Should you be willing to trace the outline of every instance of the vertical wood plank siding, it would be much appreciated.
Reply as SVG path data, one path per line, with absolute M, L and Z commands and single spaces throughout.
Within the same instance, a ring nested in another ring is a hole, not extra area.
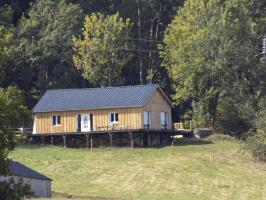
M 169 117 L 168 122 L 167 129 L 172 129 L 172 121 L 171 110 L 171 106 L 158 89 L 157 90 L 149 100 L 144 107 L 144 111 L 150 111 L 151 113 L 151 122 L 150 129 L 152 129 L 156 130 L 161 129 L 161 124 L 160 113 L 163 112 L 167 112 Z
M 36 119 L 36 134 L 45 133 L 60 133 L 77 132 L 77 114 L 93 114 L 93 131 L 99 131 L 99 126 L 109 126 L 109 114 L 112 112 L 119 112 L 119 120 L 115 127 L 121 128 L 136 129 L 142 129 L 142 114 L 143 108 L 121 108 L 119 109 L 105 109 L 81 111 L 72 111 L 41 113 L 35 113 Z M 60 115 L 61 120 L 61 124 L 56 126 L 52 125 L 52 117 L 55 115 Z

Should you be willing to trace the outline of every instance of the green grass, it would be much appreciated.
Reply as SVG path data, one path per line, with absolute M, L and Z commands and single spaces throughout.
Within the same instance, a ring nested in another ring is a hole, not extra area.
M 95 149 L 92 151 L 85 149 L 66 149 L 59 147 L 28 145 L 19 146 L 9 155 L 12 159 L 17 160 L 26 165 L 48 176 L 53 179 L 52 190 L 57 193 L 83 196 L 87 199 L 146 199 L 159 200 L 164 199 L 168 200 L 175 199 L 189 200 L 210 199 L 228 200 L 255 199 L 266 199 L 266 164 L 254 162 L 250 156 L 241 148 L 240 144 L 232 141 L 216 141 L 212 143 L 178 142 L 174 149 L 174 155 L 170 146 L 158 148 L 138 148 L 131 150 L 128 148 L 113 148 Z

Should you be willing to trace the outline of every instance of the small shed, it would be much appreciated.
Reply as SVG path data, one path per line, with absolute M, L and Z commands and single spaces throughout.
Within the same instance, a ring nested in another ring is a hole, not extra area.
M 31 190 L 34 194 L 33 197 L 40 198 L 51 198 L 51 181 L 53 180 L 35 171 L 16 161 L 11 161 L 10 163 L 9 172 L 10 170 L 10 175 L 6 176 L 0 176 L 0 181 L 7 180 L 11 178 L 13 178 L 16 183 L 20 181 L 22 179 L 24 184 L 28 184 L 31 186 Z

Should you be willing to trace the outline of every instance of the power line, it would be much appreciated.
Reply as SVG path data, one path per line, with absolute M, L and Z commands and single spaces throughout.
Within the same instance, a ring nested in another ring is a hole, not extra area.
M 152 53 L 157 53 L 161 51 L 156 50 L 149 50 L 135 49 L 120 49 L 118 50 L 131 51 L 145 52 Z
M 124 40 L 141 41 L 146 42 L 163 43 L 163 42 L 162 40 L 148 39 L 142 39 L 138 38 L 126 37 L 128 38 L 121 38 Z M 33 30 L 29 30 L 22 33 L 22 35 L 26 33 L 33 32 L 37 32 L 41 30 L 42 29 L 35 29 Z M 103 40 L 105 39 L 97 38 L 93 38 L 99 40 Z M 79 36 L 79 34 L 75 35 L 78 36 Z
M 156 40 L 150 39 L 145 39 L 131 38 L 124 38 L 124 40 L 128 40 L 141 41 L 150 42 L 163 43 L 163 41 Z

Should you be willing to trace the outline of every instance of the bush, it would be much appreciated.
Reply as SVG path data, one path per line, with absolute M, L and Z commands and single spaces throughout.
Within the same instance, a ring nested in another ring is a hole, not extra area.
M 24 198 L 25 197 L 29 197 L 33 195 L 33 194 L 29 185 L 23 183 L 22 179 L 17 183 L 15 183 L 14 178 L 13 180 L 12 178 L 7 181 L 0 181 L 0 194 L 1 200 L 20 200 Z
M 260 160 L 262 160 L 266 161 L 266 115 L 265 102 L 262 102 L 260 106 L 260 110 L 256 118 L 255 128 L 254 130 L 250 130 L 249 135 L 246 140 L 247 147 L 248 149 L 252 154 L 252 155 Z
M 252 155 L 260 160 L 266 161 L 266 145 L 263 141 L 262 138 L 261 138 L 256 135 L 254 136 L 252 136 L 248 137 L 246 142 L 247 148 L 252 154 Z
M 215 126 L 216 130 L 224 133 L 238 138 L 242 138 L 243 133 L 247 132 L 249 130 L 254 127 L 254 123 L 253 121 L 256 116 L 254 109 L 251 105 L 250 103 L 246 102 L 244 103 L 240 102 L 236 103 L 233 99 L 227 98 L 220 102 L 220 103 L 217 108 L 217 114 L 215 122 Z

